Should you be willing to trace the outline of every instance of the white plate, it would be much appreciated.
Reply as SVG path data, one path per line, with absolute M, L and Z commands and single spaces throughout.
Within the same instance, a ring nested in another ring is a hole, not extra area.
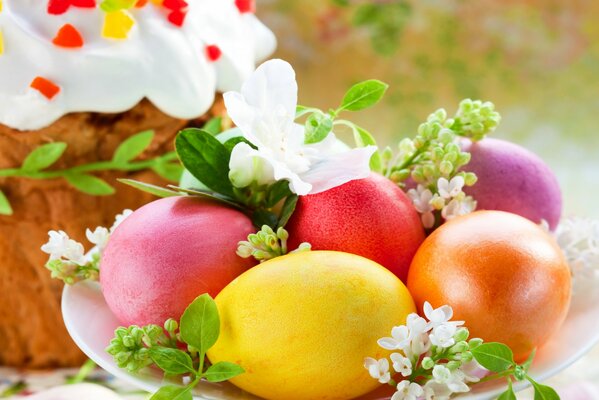
M 131 374 L 117 367 L 111 356 L 104 351 L 113 337 L 114 330 L 120 325 L 106 304 L 98 284 L 85 282 L 70 286 L 66 286 L 63 293 L 62 311 L 65 324 L 72 338 L 85 354 L 105 370 L 119 378 L 141 389 L 151 392 L 156 391 L 164 381 L 159 371 L 148 369 L 139 374 Z M 556 374 L 570 365 L 590 350 L 599 340 L 598 322 L 599 318 L 599 304 L 590 301 L 587 307 L 572 308 L 563 326 L 538 352 L 530 373 L 537 381 L 542 381 Z M 254 396 L 246 393 L 228 383 L 217 384 L 202 382 L 193 394 L 196 400 L 259 400 Z M 504 379 L 475 385 L 470 393 L 455 397 L 461 399 L 493 399 L 507 387 Z M 520 390 L 528 386 L 524 381 L 515 385 L 515 390 Z M 389 398 L 384 396 L 368 396 L 368 399 L 375 400 Z

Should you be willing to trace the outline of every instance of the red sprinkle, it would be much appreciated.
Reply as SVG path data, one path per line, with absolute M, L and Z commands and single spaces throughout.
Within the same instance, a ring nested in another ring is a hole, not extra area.
M 138 0 L 136 4 L 135 3 L 135 7 L 140 8 L 144 7 L 147 4 L 148 0 Z
M 70 0 L 49 0 L 47 9 L 48 13 L 54 15 L 58 15 L 62 14 L 66 12 L 70 6 Z
M 188 3 L 186 1 L 182 0 L 164 0 L 162 5 L 166 8 L 170 9 L 171 10 L 180 10 L 184 8 L 188 7 Z
M 206 48 L 206 52 L 207 56 L 210 61 L 214 62 L 218 61 L 221 57 L 222 56 L 222 52 L 220 48 L 216 45 L 207 45 Z
M 54 15 L 60 15 L 65 13 L 69 8 L 71 6 L 82 8 L 96 8 L 96 0 L 49 0 L 47 10 L 49 14 Z
M 75 7 L 84 8 L 95 8 L 96 6 L 96 0 L 70 0 L 70 4 Z
M 61 91 L 60 87 L 55 84 L 51 81 L 45 78 L 37 76 L 31 83 L 29 87 L 39 91 L 43 95 L 50 100 L 57 95 Z
M 69 24 L 65 24 L 65 25 L 61 27 L 56 36 L 52 41 L 56 45 L 61 47 L 72 48 L 78 48 L 83 46 L 84 41 L 81 35 L 77 29 L 73 25 Z
M 168 20 L 173 24 L 179 27 L 183 26 L 187 11 L 179 10 L 173 10 L 168 16 Z
M 235 3 L 240 13 L 255 13 L 256 9 L 255 4 L 255 0 L 235 0 Z

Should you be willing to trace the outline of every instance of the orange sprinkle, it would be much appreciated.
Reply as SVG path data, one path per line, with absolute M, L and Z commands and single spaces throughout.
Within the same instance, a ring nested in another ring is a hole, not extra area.
M 51 81 L 45 78 L 38 76 L 31 82 L 30 87 L 39 91 L 43 95 L 50 100 L 54 97 L 60 92 L 61 88 Z
M 56 45 L 61 47 L 72 48 L 78 48 L 83 46 L 84 42 L 82 37 L 80 33 L 73 25 L 69 24 L 64 24 L 59 30 L 56 36 L 52 41 Z
M 144 7 L 147 4 L 148 0 L 138 0 L 136 4 L 135 3 L 135 7 L 140 8 Z

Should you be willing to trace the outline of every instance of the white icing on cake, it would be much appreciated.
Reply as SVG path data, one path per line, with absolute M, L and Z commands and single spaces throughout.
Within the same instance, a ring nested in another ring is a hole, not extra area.
M 129 110 L 145 97 L 165 113 L 175 118 L 188 119 L 202 116 L 212 105 L 216 91 L 238 90 L 253 71 L 256 63 L 273 52 L 276 44 L 274 36 L 252 13 L 240 13 L 233 0 L 189 0 L 188 14 L 182 27 L 177 27 L 168 21 L 163 7 L 149 4 L 142 8 L 134 8 L 128 11 L 135 21 L 127 39 L 118 40 L 101 37 L 105 13 L 97 7 L 93 9 L 71 7 L 65 14 L 51 16 L 47 11 L 47 0 L 4 0 L 3 9 L 0 13 L 0 27 L 4 44 L 4 53 L 0 55 L 0 123 L 21 130 L 35 130 L 48 126 L 65 114 L 73 112 L 97 112 L 116 113 Z M 84 38 L 84 47 L 72 49 L 57 46 L 51 42 L 61 27 L 67 23 L 72 24 Z M 60 86 L 60 92 L 51 100 L 29 86 L 38 75 Z M 223 55 L 216 61 L 210 60 L 206 52 L 207 45 L 217 45 Z

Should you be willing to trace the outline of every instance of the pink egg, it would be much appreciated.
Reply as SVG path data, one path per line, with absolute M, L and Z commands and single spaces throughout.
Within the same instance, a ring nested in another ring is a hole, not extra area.
M 236 255 L 237 244 L 255 230 L 249 218 L 241 212 L 216 202 L 192 197 L 172 197 L 158 200 L 148 204 L 133 213 L 113 233 L 103 255 L 100 276 L 103 293 L 109 307 L 123 325 L 163 324 L 167 318 L 179 318 L 187 306 L 199 295 L 207 292 L 214 297 L 231 281 L 256 263 Z
M 471 162 L 462 169 L 473 172 L 478 176 L 478 182 L 473 186 L 465 189 L 466 193 L 473 196 L 478 203 L 477 209 L 486 210 L 498 210 L 505 211 L 520 215 L 538 224 L 543 220 L 547 221 L 552 231 L 556 228 L 560 220 L 562 209 L 562 198 L 560 188 L 556 176 L 545 162 L 535 154 L 520 146 L 507 141 L 491 138 L 487 138 L 479 142 L 475 143 L 464 141 L 462 147 L 472 155 Z

